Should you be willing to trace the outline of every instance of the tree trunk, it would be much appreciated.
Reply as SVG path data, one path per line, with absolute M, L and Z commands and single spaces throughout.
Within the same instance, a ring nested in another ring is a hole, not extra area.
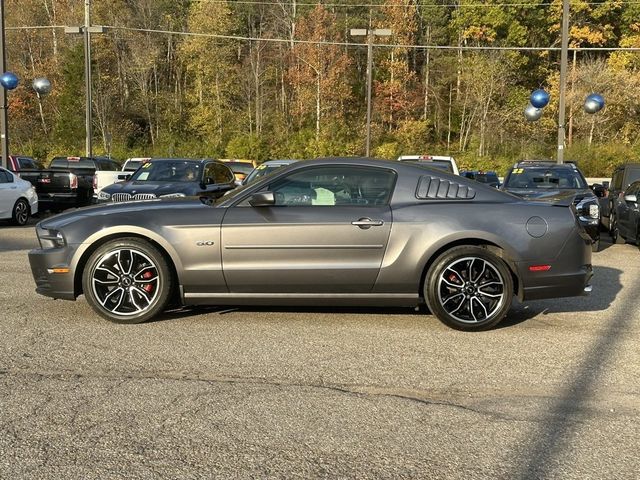
M 428 115 L 429 97 L 430 70 L 430 49 L 426 49 L 426 54 L 425 63 L 424 92 L 423 115 L 423 119 L 426 120 Z M 431 27 L 428 25 L 427 30 L 426 44 L 430 44 L 431 38 Z
M 320 126 L 321 104 L 321 77 L 319 73 L 316 76 L 316 139 L 318 142 L 320 135 Z
M 449 91 L 448 112 L 448 121 L 447 144 L 447 151 L 450 151 L 451 143 L 451 138 L 452 116 L 452 99 L 453 87 L 450 83 L 449 87 Z

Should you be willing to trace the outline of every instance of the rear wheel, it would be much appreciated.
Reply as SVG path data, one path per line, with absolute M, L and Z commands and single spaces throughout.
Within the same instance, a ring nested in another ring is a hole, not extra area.
M 173 280 L 170 268 L 161 252 L 147 241 L 135 238 L 125 238 L 111 241 L 97 249 L 88 260 L 83 273 L 83 290 L 89 304 L 99 315 L 113 322 L 133 324 L 146 321 L 163 311 L 169 301 L 173 285 Z
M 424 293 L 430 310 L 437 318 L 447 325 L 458 330 L 475 331 L 488 329 L 494 326 L 504 318 L 510 307 L 513 294 L 513 282 L 509 268 L 502 259 L 485 248 L 474 246 L 460 246 L 443 253 L 434 263 L 427 273 Z
M 30 216 L 30 208 L 28 202 L 24 199 L 20 198 L 22 199 L 18 199 L 13 208 L 12 220 L 14 224 L 21 226 L 25 225 L 27 223 Z
M 616 216 L 612 213 L 610 217 L 610 234 L 612 241 L 612 243 L 617 244 L 622 244 L 626 241 L 620 235 L 618 228 L 617 220 Z

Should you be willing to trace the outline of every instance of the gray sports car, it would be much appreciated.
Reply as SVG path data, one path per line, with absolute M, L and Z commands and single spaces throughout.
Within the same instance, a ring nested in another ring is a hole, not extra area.
M 580 295 L 591 290 L 588 280 L 592 277 L 590 239 L 578 222 L 571 203 L 533 203 L 465 178 L 413 164 L 357 158 L 336 158 L 296 163 L 245 187 L 238 188 L 212 204 L 210 200 L 155 200 L 88 207 L 44 220 L 35 227 L 41 248 L 28 253 L 38 292 L 49 297 L 73 300 L 83 293 L 97 314 L 119 323 L 136 323 L 149 320 L 171 304 L 258 305 L 344 305 L 417 306 L 424 303 L 445 324 L 461 330 L 482 330 L 497 324 L 508 313 L 514 293 L 521 300 Z

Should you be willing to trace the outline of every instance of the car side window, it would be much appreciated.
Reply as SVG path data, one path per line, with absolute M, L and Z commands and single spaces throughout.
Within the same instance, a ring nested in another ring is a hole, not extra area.
M 618 170 L 614 174 L 612 181 L 612 186 L 614 190 L 620 190 L 622 187 L 622 172 Z
M 9 183 L 9 175 L 6 171 L 2 170 L 0 170 L 0 184 L 7 183 Z
M 217 163 L 213 163 L 208 165 L 213 167 L 213 175 L 210 175 L 215 179 L 215 183 L 220 184 L 230 183 L 230 182 L 234 181 L 235 177 L 231 169 L 224 165 Z
M 360 206 L 387 205 L 390 199 L 395 181 L 395 173 L 391 170 L 380 168 L 349 166 L 330 166 L 305 169 L 300 172 L 295 172 L 283 178 L 279 179 L 269 186 L 269 190 L 274 193 L 275 205 L 286 206 L 329 206 L 352 205 Z

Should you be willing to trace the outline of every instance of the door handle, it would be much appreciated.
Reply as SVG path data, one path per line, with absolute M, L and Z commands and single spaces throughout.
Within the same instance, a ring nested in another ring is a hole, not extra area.
M 369 218 L 365 217 L 366 218 L 360 218 L 359 220 L 350 222 L 352 225 L 357 226 L 362 229 L 367 229 L 373 226 L 382 226 L 385 222 L 381 220 L 373 220 Z

